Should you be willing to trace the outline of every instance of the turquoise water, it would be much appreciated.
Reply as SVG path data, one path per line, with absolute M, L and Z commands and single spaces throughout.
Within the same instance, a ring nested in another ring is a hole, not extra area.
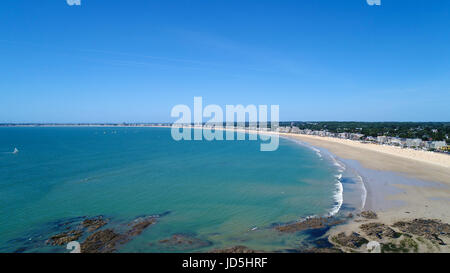
M 169 251 L 156 242 L 175 234 L 188 234 L 213 243 L 205 248 L 189 251 L 206 251 L 213 248 L 241 245 L 271 251 L 294 248 L 306 238 L 303 234 L 281 235 L 270 228 L 272 224 L 294 221 L 306 216 L 327 214 L 336 207 L 336 175 L 339 169 L 330 161 L 324 160 L 313 150 L 286 139 L 280 139 L 280 148 L 273 152 L 260 152 L 260 141 L 175 141 L 171 138 L 170 129 L 164 128 L 84 127 L 16 127 L 0 129 L 0 251 L 12 252 L 20 248 L 23 240 L 33 240 L 32 236 L 48 237 L 50 223 L 73 217 L 103 215 L 117 221 L 129 221 L 140 215 L 170 213 L 160 218 L 159 222 L 122 247 L 118 251 L 160 252 Z M 22 251 L 66 251 L 64 247 L 49 250 L 47 246 L 37 243 Z M 11 153 L 16 146 L 20 151 L 16 154 Z

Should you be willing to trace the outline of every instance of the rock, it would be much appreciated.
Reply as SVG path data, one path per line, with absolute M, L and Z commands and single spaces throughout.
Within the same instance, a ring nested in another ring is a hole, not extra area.
M 352 213 L 349 213 L 347 216 L 347 218 L 353 218 L 354 217 Z
M 90 235 L 81 245 L 81 251 L 84 253 L 108 253 L 116 251 L 117 245 L 125 243 L 129 241 L 134 237 L 140 235 L 144 229 L 153 224 L 156 223 L 156 218 L 152 216 L 148 217 L 140 217 L 134 220 L 126 226 L 130 228 L 122 234 L 116 232 L 111 229 L 107 229 L 98 231 Z M 106 221 L 97 218 L 89 222 L 87 222 L 87 226 L 94 228 L 98 228 L 106 224 Z
M 153 216 L 150 216 L 146 217 L 139 217 L 127 225 L 132 227 L 127 231 L 127 236 L 135 236 L 140 235 L 143 231 L 145 229 L 151 225 L 155 224 L 157 221 L 157 219 Z
M 372 211 L 368 210 L 369 211 L 364 211 L 359 214 L 360 216 L 365 218 L 368 219 L 376 219 L 378 218 L 376 213 Z
M 175 234 L 169 238 L 161 240 L 157 243 L 163 244 L 166 248 L 167 247 L 171 249 L 184 250 L 196 249 L 209 246 L 213 243 L 193 237 L 187 235 L 179 234 Z
M 380 223 L 367 223 L 369 224 L 364 224 L 360 226 L 360 229 L 365 232 L 365 234 L 374 239 L 382 239 L 386 237 L 391 238 L 397 238 L 401 236 L 402 235 L 396 232 L 391 228 L 384 224 Z
M 433 242 L 443 245 L 446 245 L 438 236 L 443 236 L 450 237 L 450 225 L 446 223 L 443 223 L 439 220 L 415 219 L 409 222 L 401 221 L 397 222 L 393 224 L 393 227 L 397 228 L 403 232 L 408 233 L 415 234 L 413 235 L 421 236 Z
M 102 216 L 98 216 L 96 217 L 90 218 L 83 221 L 82 224 L 83 227 L 88 229 L 88 232 L 92 232 L 102 227 L 107 224 L 108 219 L 103 219 L 103 217 Z
M 339 224 L 344 222 L 343 220 L 339 220 L 332 217 L 312 217 L 314 218 L 309 218 L 305 220 L 298 222 L 281 226 L 277 226 L 276 229 L 281 232 L 289 232 L 287 233 L 301 231 L 309 229 L 318 229 L 328 227 Z
M 115 251 L 116 244 L 120 242 L 123 238 L 121 234 L 116 233 L 111 229 L 104 229 L 106 230 L 101 230 L 94 233 L 89 236 L 81 245 L 81 253 L 110 253 Z
M 22 253 L 26 251 L 28 249 L 25 247 L 21 247 L 17 249 L 12 253 Z
M 257 253 L 256 251 L 248 248 L 249 247 L 241 246 L 234 246 L 234 247 L 222 249 L 216 249 L 211 251 L 211 253 Z
M 335 248 L 310 248 L 303 251 L 301 252 L 304 253 L 343 253 L 343 251 L 339 249 Z
M 123 244 L 129 241 L 134 237 L 140 235 L 145 229 L 151 225 L 155 224 L 157 221 L 156 216 L 143 216 L 145 217 L 140 217 L 127 224 L 128 229 L 122 233 L 118 233 L 111 229 L 107 229 L 98 231 L 90 235 L 81 245 L 81 251 L 85 253 L 108 253 L 116 251 L 117 244 Z M 98 218 L 92 219 L 88 219 L 88 222 L 84 221 L 83 226 L 97 229 L 105 225 L 107 221 L 97 217 Z
M 53 236 L 46 242 L 52 245 L 65 245 L 70 242 L 78 240 L 82 235 L 84 233 L 80 230 L 70 230 L 72 231 L 64 232 Z
M 342 232 L 337 235 L 331 238 L 332 242 L 342 246 L 351 248 L 355 249 L 361 247 L 363 244 L 368 243 L 368 242 L 369 241 L 362 237 L 357 233 L 353 232 L 352 234 L 348 236 L 343 232 Z
M 399 244 L 395 244 L 394 242 L 390 242 L 382 244 L 381 245 L 381 252 L 384 253 L 408 253 L 413 252 L 417 253 L 419 248 L 419 247 L 418 243 L 411 238 L 407 237 L 403 238 L 405 239 L 400 240 Z
M 328 237 L 322 237 L 324 238 L 317 239 L 312 242 L 313 245 L 312 248 L 333 248 L 334 246 L 334 245 L 330 243 Z

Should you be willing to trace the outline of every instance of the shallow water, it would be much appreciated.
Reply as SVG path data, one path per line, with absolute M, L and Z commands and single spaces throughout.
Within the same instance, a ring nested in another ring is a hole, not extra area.
M 281 235 L 270 228 L 273 224 L 289 222 L 313 215 L 327 215 L 339 206 L 336 194 L 339 185 L 337 177 L 343 171 L 332 161 L 320 156 L 318 152 L 289 140 L 281 139 L 279 150 L 272 152 L 260 152 L 260 141 L 173 141 L 168 128 L 43 127 L 23 128 L 0 128 L 0 250 L 11 252 L 23 247 L 23 241 L 38 236 L 46 238 L 55 233 L 50 224 L 73 217 L 103 215 L 116 221 L 129 221 L 140 215 L 150 215 L 170 212 L 140 235 L 122 247 L 119 251 L 157 252 L 178 251 L 161 245 L 157 242 L 174 234 L 188 234 L 209 242 L 208 246 L 188 251 L 205 251 L 212 248 L 243 245 L 256 249 L 274 251 L 296 248 L 311 236 L 307 233 Z M 20 251 L 66 251 L 64 247 L 50 248 L 37 242 Z M 353 179 L 345 174 L 341 181 Z M 349 208 L 345 200 L 341 210 Z M 14 147 L 18 147 L 19 153 L 12 154 Z

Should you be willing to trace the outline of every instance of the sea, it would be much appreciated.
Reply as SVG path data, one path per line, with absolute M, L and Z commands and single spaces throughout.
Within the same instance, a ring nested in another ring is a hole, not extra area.
M 328 152 L 291 139 L 281 138 L 279 148 L 271 152 L 260 152 L 261 140 L 221 141 L 217 140 L 173 140 L 170 128 L 142 127 L 0 127 L 0 252 L 68 252 L 65 246 L 51 246 L 47 240 L 60 232 L 64 222 L 100 215 L 109 221 L 106 227 L 114 229 L 139 217 L 153 215 L 158 217 L 158 222 L 117 248 L 117 252 L 204 252 L 241 245 L 257 250 L 275 252 L 293 252 L 312 246 L 327 231 L 280 233 L 275 227 L 313 217 L 342 217 L 365 206 L 365 189 L 359 175 L 347 167 L 336 157 Z M 188 243 L 166 244 L 175 234 L 188 239 Z

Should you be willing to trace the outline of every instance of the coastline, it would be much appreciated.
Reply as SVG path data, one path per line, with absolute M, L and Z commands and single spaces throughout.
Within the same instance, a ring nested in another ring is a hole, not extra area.
M 351 217 L 344 201 L 336 198 L 338 206 L 336 211 L 324 217 L 334 216 L 348 218 L 345 222 L 331 227 L 327 232 L 327 237 L 330 242 L 338 235 L 343 233 L 350 234 L 364 234 L 363 225 L 368 224 L 377 224 L 393 227 L 400 221 L 413 221 L 417 219 L 436 219 L 446 223 L 450 223 L 450 175 L 450 164 L 446 166 L 450 157 L 446 155 L 421 151 L 414 151 L 372 144 L 365 144 L 353 141 L 315 136 L 228 128 L 219 129 L 251 134 L 278 135 L 311 148 L 318 153 L 326 156 L 330 155 L 347 169 L 354 170 L 356 174 L 360 176 L 363 183 L 366 198 L 363 198 L 362 208 L 356 209 Z M 362 212 L 369 210 L 375 212 L 377 217 L 371 218 L 361 217 Z M 445 245 L 430 252 L 450 252 L 450 248 Z M 344 185 L 344 189 L 336 189 L 343 200 L 347 191 Z M 154 127 L 171 128 L 170 126 L 119 126 L 123 127 Z M 425 251 L 430 250 L 425 242 L 419 249 Z M 446 244 L 450 244 L 450 237 L 443 239 Z M 342 188 L 341 177 L 335 177 Z M 110 126 L 97 126 L 101 127 L 112 127 Z M 358 250 L 364 252 L 364 248 Z
M 337 159 L 335 155 L 324 149 L 320 149 L 305 142 L 285 136 L 280 136 L 289 141 L 291 141 L 298 145 L 305 147 L 315 152 L 322 160 L 324 159 L 329 162 L 333 165 L 337 167 L 337 173 L 335 176 L 335 185 L 336 187 L 334 195 L 335 205 L 326 215 L 316 216 L 317 217 L 329 217 L 335 216 L 340 212 L 341 208 L 344 204 L 344 186 L 342 181 L 343 175 L 347 170 L 345 165 Z M 357 209 L 357 205 L 352 202 L 351 207 Z M 314 216 L 309 216 L 306 218 L 312 217 L 316 217 Z
M 328 240 L 341 251 L 348 252 L 368 252 L 364 244 L 352 249 L 335 243 L 336 238 L 352 238 L 356 240 L 366 240 L 360 234 L 368 234 L 367 225 L 383 234 L 387 229 L 395 233 L 402 234 L 398 228 L 392 229 L 399 224 L 416 225 L 412 233 L 405 233 L 398 238 L 365 236 L 369 239 L 379 241 L 385 248 L 394 247 L 393 252 L 450 252 L 450 237 L 439 236 L 442 243 L 438 243 L 429 237 L 436 237 L 440 234 L 428 231 L 428 229 L 434 230 L 442 228 L 448 229 L 450 221 L 450 168 L 450 156 L 426 151 L 419 151 L 388 146 L 361 143 L 354 141 L 315 136 L 286 133 L 277 133 L 281 136 L 305 143 L 322 151 L 324 150 L 334 156 L 347 167 L 351 168 L 361 177 L 364 184 L 365 198 L 363 206 L 356 215 L 349 216 L 347 222 L 331 227 L 327 234 Z M 251 130 L 233 129 L 224 128 L 223 130 L 260 134 L 278 134 L 274 132 L 263 132 Z M 364 217 L 361 212 L 373 212 L 375 217 Z M 443 234 L 449 234 L 446 230 Z
M 440 161 L 439 155 L 430 162 L 424 161 L 431 156 L 427 152 L 417 153 L 418 158 L 412 158 L 410 151 L 398 151 L 398 154 L 394 154 L 381 145 L 379 150 L 372 146 L 364 147 L 371 144 L 351 143 L 345 141 L 319 137 L 290 134 L 284 134 L 291 138 L 303 141 L 313 146 L 323 148 L 335 155 L 343 161 L 345 165 L 355 169 L 363 177 L 364 185 L 367 190 L 367 200 L 363 210 L 375 211 L 377 217 L 373 219 L 367 219 L 357 216 L 346 223 L 331 228 L 328 234 L 330 239 L 341 233 L 349 235 L 353 233 L 364 234 L 361 228 L 364 224 L 374 224 L 391 226 L 400 221 L 415 221 L 415 219 L 434 219 L 446 223 L 450 223 L 450 174 L 450 165 L 446 167 L 446 161 Z M 444 245 L 433 248 L 427 243 L 418 243 L 418 251 L 431 252 L 450 252 L 450 247 Z M 450 243 L 447 237 L 442 239 L 446 244 Z
M 304 141 L 312 145 L 324 148 L 342 158 L 358 160 L 364 167 L 384 171 L 391 171 L 403 173 L 419 179 L 435 181 L 446 183 L 450 185 L 450 157 L 449 155 L 424 151 L 400 148 L 392 146 L 387 146 L 333 138 L 288 133 L 283 135 Z

